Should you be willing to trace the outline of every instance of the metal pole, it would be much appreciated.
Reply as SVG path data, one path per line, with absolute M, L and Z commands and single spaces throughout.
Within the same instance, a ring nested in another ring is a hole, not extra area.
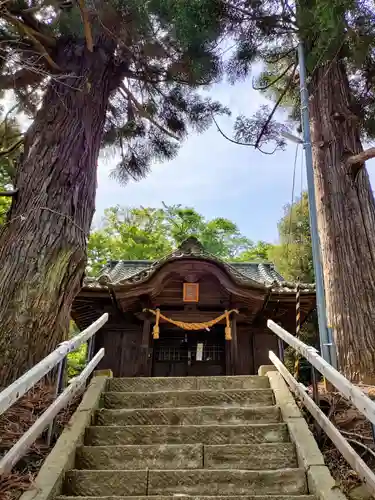
M 299 41 L 298 51 L 300 78 L 301 114 L 306 167 L 310 221 L 313 261 L 316 285 L 316 292 L 321 356 L 328 362 L 336 368 L 337 364 L 336 351 L 331 332 L 327 325 L 326 310 L 323 275 L 317 219 L 312 153 L 310 130 L 308 100 L 308 93 L 306 81 L 306 73 L 303 42 Z

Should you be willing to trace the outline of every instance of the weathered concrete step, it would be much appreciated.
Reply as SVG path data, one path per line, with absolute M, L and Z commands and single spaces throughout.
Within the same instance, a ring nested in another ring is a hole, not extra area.
M 191 425 L 181 426 L 144 426 L 140 425 L 130 426 L 95 426 L 89 427 L 86 431 L 85 444 L 97 446 L 104 445 L 153 444 L 178 444 L 182 443 L 191 444 L 201 443 L 210 445 L 221 444 L 249 444 L 273 442 L 286 442 L 290 441 L 287 427 L 285 423 L 271 424 L 231 425 L 218 425 L 196 426 Z
M 96 417 L 96 425 L 183 425 L 232 424 L 243 424 L 247 422 L 256 422 L 271 423 L 281 421 L 281 416 L 279 408 L 275 406 L 249 407 L 245 408 L 225 407 L 215 407 L 170 408 L 150 409 L 102 409 L 97 412 Z
M 293 443 L 262 443 L 264 444 L 238 445 L 204 445 L 203 452 L 205 469 L 231 469 L 254 470 L 267 470 L 291 468 L 298 468 L 296 451 Z
M 171 391 L 153 392 L 149 393 L 145 392 L 107 392 L 103 394 L 105 408 L 158 408 L 212 406 L 265 406 L 274 404 L 273 391 L 270 389 L 254 389 L 252 390 L 237 390 L 215 391 L 206 390 L 204 391 Z
M 220 470 L 199 470 L 161 471 L 149 471 L 148 484 L 148 495 L 177 494 L 200 495 L 246 495 L 259 493 L 264 494 L 307 494 L 307 483 L 304 469 L 283 469 L 276 471 Z
M 265 376 L 257 376 L 224 376 L 202 377 L 168 377 L 160 378 L 156 377 L 148 378 L 115 378 L 108 380 L 107 387 L 107 391 L 112 392 L 146 392 L 172 390 L 204 390 L 241 389 L 270 388 L 269 379 Z
M 315 497 L 310 495 L 266 495 L 222 496 L 194 496 L 184 495 L 183 500 L 315 500 Z M 63 495 L 56 497 L 56 500 L 176 500 L 176 496 L 99 496 L 66 496 Z
M 308 493 L 304 469 L 283 469 L 274 471 L 214 470 L 154 470 L 134 471 L 112 470 L 73 470 L 66 473 L 63 494 L 70 495 L 101 496 L 160 495 L 174 496 L 179 495 L 253 495 L 257 494 L 270 495 L 278 495 L 282 494 L 297 495 Z
M 76 469 L 113 470 L 118 469 L 122 470 L 157 469 L 198 469 L 203 468 L 203 445 L 199 444 L 189 445 L 178 445 L 146 445 L 108 446 L 83 446 L 77 450 L 76 461 Z M 212 460 L 215 460 L 214 455 Z
M 128 471 L 108 470 L 70 470 L 65 475 L 65 480 L 63 484 L 63 494 L 77 496 L 81 495 L 88 496 L 113 496 L 147 495 L 148 472 L 145 470 L 136 471 L 132 470 Z
M 297 468 L 297 460 L 294 446 L 290 443 L 264 443 L 266 444 L 238 445 L 149 445 L 83 446 L 77 450 L 76 469 L 115 470 L 172 469 L 228 469 L 261 470 L 291 468 Z

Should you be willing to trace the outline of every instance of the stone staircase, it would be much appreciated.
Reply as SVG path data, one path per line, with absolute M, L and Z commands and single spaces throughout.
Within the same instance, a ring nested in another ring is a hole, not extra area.
M 77 449 L 74 469 L 65 474 L 63 493 L 57 500 L 141 500 L 146 496 L 157 497 L 161 500 L 170 500 L 174 497 L 182 497 L 186 500 L 208 500 L 218 496 L 220 500 L 313 500 L 309 494 L 305 469 L 298 467 L 296 451 L 278 407 L 266 376 L 228 377 L 109 379 L 102 400 L 102 408 L 97 411 L 93 425 L 87 428 L 84 445 Z

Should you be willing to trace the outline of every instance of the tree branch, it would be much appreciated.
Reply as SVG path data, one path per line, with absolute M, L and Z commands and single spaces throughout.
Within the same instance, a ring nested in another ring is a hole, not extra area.
M 255 144 L 247 143 L 242 143 L 235 140 L 226 135 L 219 126 L 214 116 L 212 114 L 212 118 L 217 128 L 217 129 L 222 136 L 230 142 L 231 142 L 237 145 L 252 147 L 255 147 Z M 261 153 L 269 155 L 273 155 L 275 152 L 277 148 L 275 148 L 272 152 L 268 152 L 264 151 L 259 148 L 257 148 Z
M 372 148 L 367 149 L 356 155 L 354 155 L 350 157 L 345 162 L 349 165 L 354 165 L 363 164 L 360 166 L 363 166 L 366 161 L 375 157 L 375 147 L 370 147 Z
M 263 87 L 255 87 L 253 84 L 252 86 L 254 90 L 261 91 L 267 90 L 269 88 L 283 78 L 285 75 L 289 70 L 295 63 L 293 62 L 277 77 L 271 82 L 265 86 Z
M 90 27 L 88 12 L 85 6 L 84 0 L 78 0 L 78 2 L 81 14 L 82 20 L 84 26 L 84 30 L 86 42 L 87 47 L 90 52 L 93 52 L 93 40 L 91 26 Z
M 297 61 L 296 63 L 295 61 L 293 70 L 283 91 L 280 95 L 273 108 L 270 114 L 262 128 L 258 137 L 255 144 L 255 148 L 258 148 L 261 140 L 279 105 L 289 89 L 296 71 L 297 65 Z
M 45 47 L 37 37 L 35 30 L 27 26 L 16 17 L 6 11 L 2 11 L 2 16 L 9 22 L 14 25 L 21 35 L 25 35 L 30 38 L 39 53 L 41 53 L 51 67 L 57 71 L 62 71 L 60 67 L 54 62 L 50 55 L 47 51 Z
M 6 156 L 12 153 L 22 145 L 24 141 L 24 138 L 23 135 L 21 139 L 20 139 L 15 143 L 11 146 L 5 150 L 0 151 L 0 157 Z
M 123 85 L 122 85 L 120 89 L 124 91 L 128 98 L 132 101 L 139 113 L 142 117 L 148 120 L 156 127 L 164 133 L 169 136 L 175 140 L 179 141 L 180 139 L 160 124 L 154 120 L 154 119 L 142 106 L 138 101 L 130 90 Z

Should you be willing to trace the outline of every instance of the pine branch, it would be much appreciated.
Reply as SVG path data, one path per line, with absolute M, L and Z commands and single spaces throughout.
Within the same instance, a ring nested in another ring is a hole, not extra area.
M 90 52 L 93 52 L 93 40 L 91 28 L 89 21 L 88 11 L 87 10 L 85 6 L 84 0 L 78 0 L 78 2 L 81 14 L 83 25 L 84 23 L 84 30 L 86 42 L 87 47 Z
M 142 117 L 148 120 L 155 126 L 164 133 L 176 140 L 179 141 L 180 139 L 154 120 L 152 116 L 146 111 L 133 94 L 125 85 L 122 85 L 120 89 L 120 90 L 124 91 L 128 98 L 132 101 L 139 113 Z
M 230 142 L 231 142 L 238 145 L 251 147 L 255 147 L 255 144 L 249 143 L 242 143 L 235 140 L 226 135 L 219 126 L 214 116 L 212 114 L 212 118 L 217 128 L 217 129 L 222 136 Z M 272 155 L 276 152 L 277 148 L 277 147 L 271 152 L 267 152 L 262 150 L 258 147 L 257 149 L 263 154 Z
M 26 35 L 33 43 L 39 53 L 41 53 L 48 63 L 52 68 L 58 71 L 62 71 L 60 67 L 55 63 L 40 40 L 35 36 L 35 30 L 27 26 L 16 17 L 6 11 L 2 11 L 2 16 L 9 22 L 14 25 L 21 35 Z
M 258 148 L 261 140 L 265 132 L 275 113 L 282 100 L 286 94 L 290 87 L 292 83 L 297 67 L 297 61 L 296 63 L 295 61 L 293 70 L 284 89 L 277 100 L 270 114 L 262 128 L 258 137 L 255 144 L 255 148 Z
M 265 86 L 263 87 L 255 87 L 253 84 L 252 86 L 254 90 L 260 91 L 264 91 L 268 89 L 284 77 L 285 75 L 295 63 L 293 62 L 277 77 L 271 82 Z

